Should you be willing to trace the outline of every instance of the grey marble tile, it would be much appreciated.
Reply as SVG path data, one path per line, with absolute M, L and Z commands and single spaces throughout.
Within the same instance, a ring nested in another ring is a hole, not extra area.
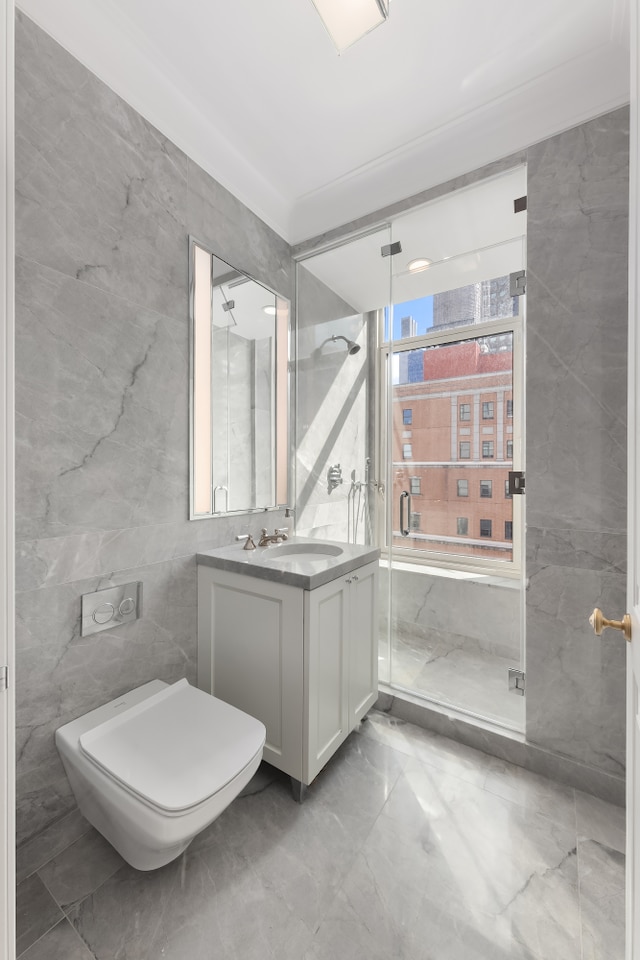
M 379 699 L 386 716 L 425 729 L 462 745 L 509 762 L 546 778 L 591 794 L 618 806 L 624 805 L 625 783 L 624 777 L 614 776 L 591 765 L 579 762 L 565 755 L 559 755 L 525 740 L 523 736 L 480 725 L 462 716 L 454 716 L 404 695 L 391 695 L 385 692 Z
M 491 954 L 480 945 L 491 943 L 497 957 L 580 958 L 580 938 L 575 831 L 418 762 L 411 760 L 362 848 L 340 894 L 377 946 L 374 957 L 386 948 L 386 955 L 413 956 L 410 946 L 414 928 L 427 905 L 444 919 L 445 929 L 454 923 L 474 929 L 481 956 Z
M 16 895 L 16 952 L 18 956 L 39 939 L 63 917 L 63 913 L 55 902 L 38 876 L 35 874 L 18 884 Z
M 358 729 L 358 735 L 366 739 L 374 739 L 406 755 L 435 767 L 442 772 L 455 776 L 473 785 L 483 786 L 492 762 L 486 754 L 453 740 L 388 715 L 372 711 Z
M 534 955 L 527 947 L 511 941 L 506 948 L 496 943 L 494 935 L 480 934 L 476 926 L 447 916 L 440 907 L 424 901 L 416 908 L 408 911 L 404 902 L 390 904 L 388 898 L 392 894 L 387 885 L 381 890 L 375 877 L 364 873 L 357 877 L 361 887 L 352 893 L 341 892 L 327 915 L 318 928 L 309 951 L 305 954 L 303 960 L 334 960 L 339 957 L 343 960 L 388 960 L 392 957 L 396 960 L 544 960 Z
M 55 748 L 53 737 L 56 727 L 155 677 L 171 682 L 183 676 L 195 681 L 196 635 L 196 560 L 192 557 L 119 572 L 113 576 L 18 594 L 16 616 L 16 670 L 20 692 L 16 713 L 17 735 L 18 839 L 27 839 L 76 806 Z M 138 579 L 143 582 L 143 615 L 138 621 L 84 638 L 79 636 L 81 594 L 114 584 Z
M 96 830 L 92 829 L 41 868 L 37 873 L 60 907 L 67 912 L 95 890 L 121 867 L 125 861 Z
M 16 30 L 16 253 L 174 318 L 184 319 L 187 294 L 187 258 L 186 226 L 187 160 L 184 154 L 45 33 L 19 15 Z
M 19 882 L 37 870 L 54 857 L 60 853 L 91 829 L 90 825 L 82 815 L 78 809 L 74 809 L 69 814 L 54 822 L 33 838 L 19 847 L 16 852 L 17 868 L 16 866 L 17 881 Z
M 531 811 L 574 829 L 576 825 L 575 792 L 572 787 L 562 784 L 497 758 L 490 758 L 489 769 L 483 784 L 485 790 L 511 802 L 518 804 Z
M 20 960 L 95 960 L 94 954 L 84 944 L 67 919 L 63 919 L 45 934 L 32 946 L 20 956 Z
M 225 844 L 200 850 L 152 873 L 140 873 L 126 866 L 71 912 L 70 918 L 79 934 L 98 959 L 125 955 L 133 960 L 159 957 L 176 960 L 214 955 L 235 960 L 302 956 L 311 936 L 304 923 L 277 894 L 265 887 L 259 874 L 239 850 Z M 117 925 L 112 922 L 113 916 L 120 917 Z
M 577 831 L 579 840 L 592 840 L 624 855 L 626 846 L 626 812 L 624 807 L 620 807 L 580 791 L 576 791 L 576 807 Z
M 44 267 L 18 259 L 17 270 L 16 408 L 17 412 L 17 536 L 19 540 L 185 519 L 188 515 L 187 450 L 187 328 L 183 320 L 179 323 Z
M 595 605 L 607 610 L 624 610 L 626 583 L 622 575 L 548 566 L 530 576 L 527 598 L 527 666 L 526 727 L 528 739 L 558 754 L 568 755 L 619 776 L 624 774 L 625 742 L 624 695 L 625 673 L 625 653 L 623 639 L 596 638 L 587 620 Z
M 283 297 L 293 300 L 293 264 L 289 245 L 236 198 L 193 161 L 188 160 L 188 198 L 187 217 L 188 231 L 204 244 L 216 255 L 237 269 L 246 273 L 275 291 Z
M 624 575 L 626 571 L 626 533 L 607 531 L 601 532 L 592 530 L 568 529 L 544 527 L 540 528 L 528 523 L 526 539 L 527 567 L 530 573 L 550 564 L 556 567 L 563 567 L 620 573 Z
M 594 840 L 586 840 L 579 843 L 578 850 L 582 928 L 583 960 L 625 960 L 625 860 L 624 855 Z

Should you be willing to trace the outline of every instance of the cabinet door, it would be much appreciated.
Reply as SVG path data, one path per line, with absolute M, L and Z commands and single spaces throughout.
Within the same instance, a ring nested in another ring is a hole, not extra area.
M 267 731 L 263 759 L 297 779 L 302 780 L 303 646 L 303 591 L 295 587 L 199 566 L 198 573 L 198 686 L 262 721 Z
M 348 695 L 349 729 L 353 729 L 378 698 L 378 613 L 379 563 L 374 562 L 357 570 L 347 578 L 351 580 L 349 587 L 350 599 L 349 608 L 349 670 Z
M 310 783 L 349 733 L 347 684 L 348 680 L 349 578 L 340 578 L 305 594 L 305 689 L 308 693 L 308 706 L 306 717 L 308 728 L 305 732 L 304 782 Z

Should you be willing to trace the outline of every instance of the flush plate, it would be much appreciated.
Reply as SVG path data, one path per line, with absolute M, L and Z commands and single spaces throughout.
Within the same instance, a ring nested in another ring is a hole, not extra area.
M 81 602 L 81 636 L 87 636 L 100 631 L 134 621 L 141 616 L 142 596 L 142 582 L 133 582 L 82 595 Z

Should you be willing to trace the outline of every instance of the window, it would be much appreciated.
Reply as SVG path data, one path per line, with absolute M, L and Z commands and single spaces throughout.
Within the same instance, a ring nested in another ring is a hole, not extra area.
M 480 480 L 480 498 L 492 498 L 492 480 Z
M 509 486 L 509 479 L 505 480 L 505 498 L 510 499 L 512 499 L 512 494 L 510 493 Z
M 505 521 L 505 540 L 513 540 L 513 521 Z
M 458 479 L 457 482 L 457 497 L 468 497 L 468 479 Z
M 404 408 L 403 411 L 403 425 L 412 425 L 412 408 Z
M 421 514 L 413 511 L 410 515 L 410 528 L 413 530 L 419 530 L 421 521 Z
M 471 417 L 471 405 L 467 403 L 463 403 L 459 405 L 459 421 L 470 421 Z
M 489 519 L 480 519 L 480 537 L 492 537 L 492 521 Z
M 494 401 L 488 402 L 482 402 L 482 419 L 486 420 L 490 419 L 494 419 Z
M 494 441 L 482 441 L 482 458 L 494 458 Z
M 506 414 L 507 418 L 512 418 L 513 416 L 513 400 L 511 399 L 507 399 L 506 404 Z
M 417 477 L 410 477 L 410 493 L 413 495 L 421 495 L 421 478 Z
M 464 536 L 468 535 L 468 518 L 464 517 L 457 517 L 457 535 Z
M 506 445 L 506 459 L 513 459 L 513 440 L 507 440 Z
M 412 443 L 404 443 L 403 446 L 403 459 L 412 459 Z
M 470 459 L 470 441 L 461 441 L 459 445 L 459 459 Z

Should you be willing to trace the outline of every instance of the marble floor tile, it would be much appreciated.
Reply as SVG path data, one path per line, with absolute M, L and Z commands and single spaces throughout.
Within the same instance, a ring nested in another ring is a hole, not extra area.
M 25 950 L 38 940 L 52 927 L 62 919 L 64 915 L 38 876 L 35 874 L 17 885 L 16 898 L 16 955 L 20 956 Z
M 382 638 L 379 647 L 380 673 L 384 680 L 440 703 L 447 704 L 516 730 L 524 729 L 524 698 L 510 692 L 508 686 L 508 668 L 518 665 L 514 660 L 506 659 L 488 651 L 477 648 L 470 649 L 442 644 L 435 648 L 426 648 L 420 641 L 401 640 L 395 641 L 391 654 L 391 666 L 386 638 Z
M 90 829 L 87 833 L 40 869 L 38 874 L 59 906 L 66 912 L 93 892 L 122 866 L 124 861 L 111 845 L 95 829 Z
M 594 840 L 585 840 L 578 843 L 579 884 L 582 927 L 583 960 L 625 960 L 625 878 L 623 854 Z
M 491 756 L 487 776 L 483 784 L 484 789 L 502 798 L 521 805 L 530 810 L 575 829 L 576 819 L 574 789 L 500 759 Z
M 16 854 L 18 883 L 46 863 L 53 857 L 60 853 L 91 829 L 89 824 L 82 815 L 79 810 L 75 809 L 70 813 L 54 823 L 32 839 L 18 847 Z
M 434 766 L 443 771 L 459 777 L 467 782 L 482 786 L 485 781 L 491 765 L 491 758 L 487 754 L 453 740 L 384 713 L 372 711 L 360 726 L 359 733 L 364 738 L 377 740 L 400 752 Z
M 28 951 L 21 960 L 233 960 L 558 960 L 622 960 L 624 935 L 624 857 L 619 851 L 623 822 L 618 809 L 567 788 L 414 725 L 374 712 L 343 745 L 309 789 L 304 804 L 294 803 L 288 777 L 264 763 L 244 792 L 176 861 L 146 874 L 125 865 L 92 829 L 22 884 L 21 903 L 37 913 L 37 923 L 23 912 L 21 949 Z M 70 929 L 40 878 L 66 907 Z
M 67 919 L 63 919 L 20 956 L 20 960 L 95 960 L 94 955 L 85 945 Z
M 580 791 L 576 791 L 577 838 L 594 840 L 624 855 L 626 839 L 625 808 L 610 803 Z
M 452 919 L 475 926 L 480 937 L 490 938 L 507 957 L 514 947 L 525 947 L 542 960 L 580 960 L 580 921 L 575 828 L 570 828 L 416 761 L 410 761 L 365 843 L 356 864 L 342 888 L 354 896 L 365 872 L 373 877 L 377 890 L 386 889 L 391 913 L 406 909 L 417 914 L 424 899 Z

